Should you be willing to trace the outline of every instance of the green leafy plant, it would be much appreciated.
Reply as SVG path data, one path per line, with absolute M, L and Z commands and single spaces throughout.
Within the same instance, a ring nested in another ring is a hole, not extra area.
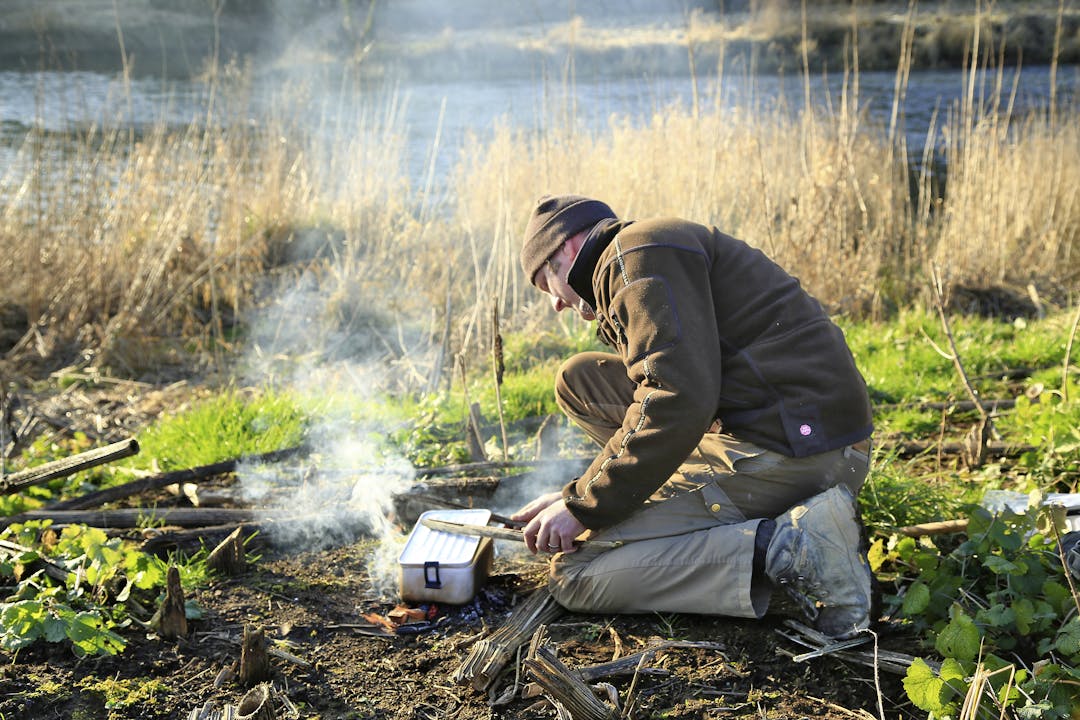
M 15 592 L 0 604 L 0 649 L 17 651 L 39 641 L 58 643 L 67 641 L 78 656 L 116 654 L 125 648 L 126 640 L 115 631 L 128 627 L 160 593 L 165 583 L 168 562 L 142 552 L 119 539 L 109 538 L 102 530 L 80 525 L 67 526 L 57 533 L 51 527 L 51 520 L 11 524 L 0 535 L 7 553 L 0 563 L 0 577 L 12 578 L 16 583 Z
M 890 598 L 893 613 L 903 618 L 921 633 L 926 645 L 943 659 L 941 663 L 919 658 L 911 665 L 903 684 L 914 705 L 938 718 L 955 717 L 965 703 L 977 713 L 968 717 L 997 717 L 1002 708 L 1014 709 L 1020 718 L 1071 718 L 1080 677 L 1080 601 L 1064 572 L 1057 550 L 1055 519 L 1035 492 L 1027 512 L 991 512 L 977 505 L 968 509 L 967 539 L 944 554 L 929 538 L 892 537 L 889 541 L 878 540 L 871 549 L 871 563 L 883 579 L 893 578 L 898 592 Z

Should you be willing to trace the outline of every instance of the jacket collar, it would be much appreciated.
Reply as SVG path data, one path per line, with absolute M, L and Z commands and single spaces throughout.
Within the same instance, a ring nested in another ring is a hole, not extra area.
M 620 223 L 616 218 L 608 218 L 598 222 L 590 231 L 571 267 L 568 274 L 568 283 L 575 292 L 588 303 L 590 307 L 595 309 L 596 301 L 592 283 L 593 274 L 600 257 L 620 229 L 630 223 Z M 615 224 L 620 225 L 612 232 L 606 232 Z

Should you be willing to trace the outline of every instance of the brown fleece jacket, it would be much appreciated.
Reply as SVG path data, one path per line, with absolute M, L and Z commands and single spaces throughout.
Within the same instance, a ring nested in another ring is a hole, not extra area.
M 585 473 L 563 489 L 567 507 L 587 527 L 596 529 L 615 524 L 639 507 L 683 462 L 717 418 L 726 433 L 788 456 L 801 457 L 836 449 L 869 438 L 873 421 L 867 390 L 841 331 L 796 280 L 758 250 L 713 228 L 673 218 L 632 222 L 605 220 L 592 230 L 569 274 L 570 285 L 597 310 L 598 336 L 622 356 L 628 377 L 638 386 L 621 426 Z

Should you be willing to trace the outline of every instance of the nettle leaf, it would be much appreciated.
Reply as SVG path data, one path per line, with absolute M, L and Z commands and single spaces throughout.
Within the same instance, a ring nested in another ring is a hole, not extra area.
M 909 587 L 903 598 L 902 607 L 902 612 L 909 617 L 913 617 L 921 614 L 926 610 L 929 605 L 931 596 L 929 587 L 923 581 L 917 581 Z
M 948 624 L 939 634 L 935 642 L 935 648 L 942 656 L 959 660 L 965 662 L 972 662 L 978 656 L 981 635 L 972 618 L 961 612 L 956 612 Z
M 118 635 L 107 629 L 101 616 L 93 612 L 79 612 L 67 627 L 67 635 L 73 644 L 76 654 L 81 656 L 86 655 L 105 654 L 114 655 L 124 649 L 126 642 Z
M 1022 567 L 1016 563 L 1010 561 L 1002 556 L 996 555 L 990 555 L 984 559 L 984 565 L 993 573 L 999 575 L 1012 575 L 1021 574 L 1026 571 L 1026 567 Z
M 1072 594 L 1067 587 L 1060 583 L 1052 580 L 1047 580 L 1042 587 L 1042 594 L 1058 614 L 1066 614 L 1070 609 L 1073 602 Z
M 1015 613 L 1012 608 L 1006 606 L 999 602 L 984 610 L 980 610 L 977 614 L 976 619 L 980 622 L 991 627 L 1000 629 L 1010 627 L 1015 621 Z
M 944 714 L 949 707 L 948 701 L 954 696 L 954 691 L 948 687 L 944 680 L 938 677 L 922 658 L 915 658 L 909 667 L 903 681 L 904 688 L 910 700 L 923 711 L 939 714 Z
M 26 646 L 42 636 L 43 630 L 43 623 L 46 617 L 46 613 L 43 604 L 35 600 L 24 600 L 8 604 L 0 613 L 0 625 L 4 633 L 4 646 L 9 649 L 16 649 Z
M 1023 635 L 1029 635 L 1031 631 L 1035 615 L 1035 607 L 1033 602 L 1027 598 L 1021 598 L 1012 603 L 1012 608 L 1016 617 L 1016 626 L 1019 632 Z
M 66 632 L 68 623 L 56 615 L 50 614 L 45 620 L 43 624 L 43 636 L 46 641 L 52 643 L 62 642 L 66 637 Z
M 1059 632 L 1055 641 L 1054 646 L 1061 654 L 1069 658 L 1080 657 L 1080 616 L 1074 615 L 1068 622 L 1063 625 Z

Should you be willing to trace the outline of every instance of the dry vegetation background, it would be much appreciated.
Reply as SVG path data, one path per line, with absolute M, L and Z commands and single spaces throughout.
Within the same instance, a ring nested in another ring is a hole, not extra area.
M 557 109 L 541 132 L 505 127 L 465 142 L 449 175 L 412 180 L 405 165 L 406 135 L 390 101 L 348 134 L 325 133 L 328 122 L 298 124 L 286 109 L 305 105 L 317 119 L 332 120 L 333 100 L 316 100 L 303 84 L 283 87 L 272 106 L 283 110 L 254 125 L 195 121 L 185 128 L 84 128 L 71 135 L 32 129 L 0 179 L 0 293 L 5 361 L 11 368 L 48 369 L 71 363 L 138 377 L 171 361 L 182 364 L 237 348 L 260 310 L 277 302 L 285 288 L 311 287 L 321 300 L 303 316 L 330 334 L 363 328 L 386 334 L 388 347 L 405 326 L 446 350 L 479 349 L 490 335 L 492 304 L 500 306 L 504 330 L 529 328 L 545 308 L 520 276 L 516 255 L 531 203 L 539 193 L 570 191 L 602 197 L 624 218 L 672 213 L 709 223 L 761 247 L 793 272 L 833 311 L 877 318 L 922 298 L 930 266 L 939 266 L 953 286 L 1034 288 L 1044 300 L 1072 303 L 1080 269 L 1080 128 L 1075 105 L 1016 114 L 1010 103 L 1016 87 L 988 88 L 972 72 L 963 102 L 940 110 L 930 131 L 942 154 L 935 162 L 907 145 L 900 116 L 885 124 L 871 124 L 860 108 L 857 53 L 846 54 L 844 91 L 835 97 L 807 97 L 807 110 L 774 109 L 751 91 L 732 108 L 702 92 L 693 108 L 659 111 L 644 123 L 614 116 L 606 130 L 585 130 Z M 250 101 L 251 71 L 231 65 L 208 76 L 216 111 Z M 994 38 L 972 27 L 966 42 L 969 55 L 990 66 L 990 85 L 1006 77 L 995 70 Z M 912 65 L 914 24 L 910 13 L 900 35 L 897 88 L 904 90 Z M 707 34 L 686 47 L 708 46 Z

